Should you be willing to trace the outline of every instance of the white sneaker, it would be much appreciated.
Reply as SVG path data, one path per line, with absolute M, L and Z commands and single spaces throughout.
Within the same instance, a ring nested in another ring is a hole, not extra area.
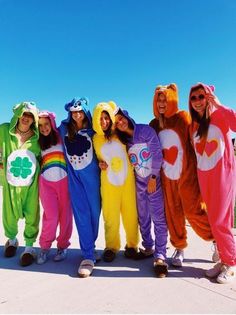
M 41 249 L 37 257 L 37 264 L 41 265 L 42 264 L 43 264 L 47 261 L 48 257 L 49 250 L 45 250 Z
M 231 283 L 236 277 L 236 266 L 230 266 L 223 264 L 222 267 L 221 272 L 216 279 L 218 283 L 223 284 Z
M 58 262 L 64 260 L 67 256 L 67 249 L 64 249 L 58 248 L 57 251 L 56 255 L 55 255 L 53 260 L 56 262 Z
M 218 276 L 221 272 L 223 264 L 220 262 L 219 262 L 215 265 L 214 266 L 214 267 L 210 269 L 205 272 L 205 275 L 210 278 L 214 278 Z
M 212 247 L 213 254 L 212 255 L 212 260 L 215 264 L 216 263 L 220 261 L 219 253 L 218 251 L 216 242 L 213 242 Z
M 184 258 L 184 251 L 179 249 L 176 249 L 173 255 L 172 254 L 171 263 L 173 266 L 182 267 L 182 265 Z

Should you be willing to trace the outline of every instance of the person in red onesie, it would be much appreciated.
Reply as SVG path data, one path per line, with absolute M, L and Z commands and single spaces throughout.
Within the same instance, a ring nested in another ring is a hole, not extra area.
M 236 169 L 234 151 L 232 143 L 230 131 L 236 131 L 236 112 L 222 105 L 218 99 L 214 94 L 214 87 L 199 83 L 191 88 L 189 98 L 189 108 L 192 119 L 190 133 L 197 159 L 197 171 L 199 183 L 202 195 L 207 207 L 209 220 L 214 237 L 216 241 L 221 261 L 212 268 L 206 272 L 206 276 L 216 279 L 218 283 L 228 283 L 232 281 L 236 278 L 236 244 L 232 229 L 234 222 L 234 212 L 236 188 Z

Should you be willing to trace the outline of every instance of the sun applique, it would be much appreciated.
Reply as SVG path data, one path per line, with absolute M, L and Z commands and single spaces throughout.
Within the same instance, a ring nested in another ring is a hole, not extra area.
M 113 157 L 111 160 L 111 168 L 114 173 L 118 173 L 119 172 L 123 169 L 123 162 L 121 158 L 119 157 Z
M 15 177 L 21 177 L 24 179 L 28 177 L 32 172 L 32 163 L 27 156 L 22 158 L 20 157 L 16 157 L 14 161 L 11 162 L 11 166 L 10 171 L 13 175 Z

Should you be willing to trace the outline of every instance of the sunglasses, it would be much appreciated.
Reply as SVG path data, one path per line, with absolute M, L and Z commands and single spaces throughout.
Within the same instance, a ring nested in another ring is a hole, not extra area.
M 190 100 L 192 101 L 201 100 L 205 99 L 205 95 L 201 94 L 197 96 L 194 96 L 196 95 L 191 96 Z

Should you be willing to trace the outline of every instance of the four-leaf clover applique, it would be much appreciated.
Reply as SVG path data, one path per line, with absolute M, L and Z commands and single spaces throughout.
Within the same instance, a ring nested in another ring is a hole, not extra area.
M 32 172 L 32 163 L 29 159 L 28 157 L 20 158 L 22 157 L 16 157 L 16 159 L 15 160 L 11 162 L 11 166 L 10 171 L 14 176 L 15 177 L 21 177 L 24 179 L 28 177 Z

